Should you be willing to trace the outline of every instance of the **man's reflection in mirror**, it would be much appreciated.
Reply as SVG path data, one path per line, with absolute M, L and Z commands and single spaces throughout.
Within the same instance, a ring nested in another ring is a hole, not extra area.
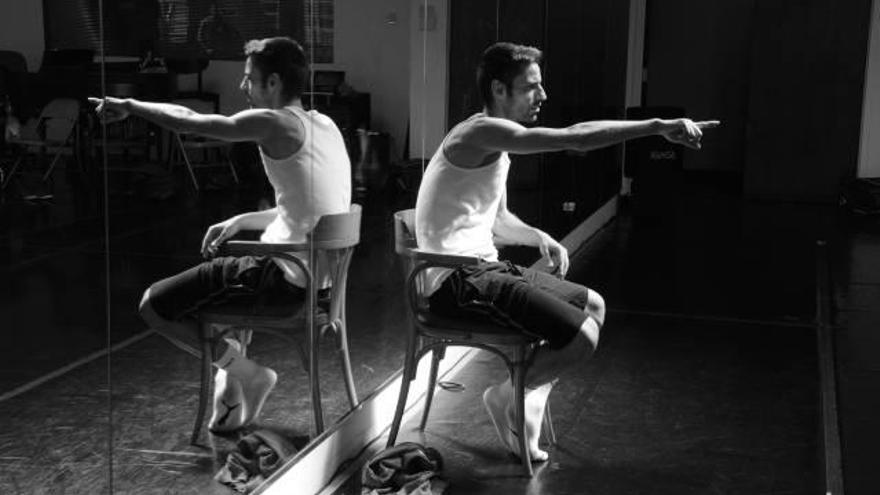
M 350 163 L 340 131 L 331 119 L 314 110 L 305 111 L 301 99 L 309 69 L 306 55 L 300 44 L 285 37 L 249 41 L 245 47 L 246 60 L 240 87 L 251 108 L 230 116 L 198 113 L 180 105 L 113 98 L 91 99 L 100 115 L 110 122 L 136 116 L 176 132 L 189 133 L 232 142 L 255 142 L 258 146 L 264 169 L 274 191 L 276 206 L 270 209 L 239 214 L 208 227 L 200 249 L 208 261 L 154 283 L 143 295 L 139 311 L 147 324 L 183 350 L 200 357 L 201 338 L 195 314 L 203 307 L 220 304 L 236 296 L 279 293 L 284 297 L 306 298 L 305 276 L 294 263 L 263 257 L 213 257 L 221 243 L 243 230 L 262 231 L 260 241 L 275 243 L 303 243 L 321 216 L 348 212 L 351 198 Z M 224 346 L 214 346 L 215 386 L 214 409 L 208 428 L 216 433 L 233 431 L 254 422 L 276 381 L 276 372 L 242 355 L 240 342 L 230 337 Z M 308 253 L 295 253 L 308 264 Z

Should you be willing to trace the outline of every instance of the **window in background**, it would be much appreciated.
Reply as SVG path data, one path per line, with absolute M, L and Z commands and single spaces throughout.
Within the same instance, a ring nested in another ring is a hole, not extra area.
M 302 41 L 314 40 L 314 63 L 329 63 L 333 62 L 333 0 L 316 0 L 312 3 L 301 0 L 273 0 L 256 2 L 248 0 L 119 0 L 104 3 L 105 52 L 107 56 L 131 56 L 144 57 L 149 51 L 156 55 L 188 58 L 192 56 L 206 56 L 212 59 L 242 59 L 242 45 L 246 40 L 274 36 L 289 36 Z M 99 50 L 98 0 L 43 0 L 44 12 L 45 44 L 47 49 L 72 48 Z M 313 15 L 311 24 L 306 20 Z

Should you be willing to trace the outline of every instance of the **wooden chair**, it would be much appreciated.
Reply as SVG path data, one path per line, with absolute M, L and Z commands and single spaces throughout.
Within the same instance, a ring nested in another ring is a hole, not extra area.
M 228 241 L 222 247 L 218 255 L 243 256 L 269 256 L 294 263 L 305 273 L 307 292 L 305 304 L 299 300 L 263 308 L 260 314 L 255 314 L 253 303 L 239 304 L 232 303 L 204 309 L 198 315 L 202 333 L 202 354 L 201 389 L 198 411 L 191 438 L 191 444 L 197 444 L 211 392 L 212 376 L 212 347 L 233 331 L 242 344 L 242 350 L 245 354 L 252 332 L 268 333 L 294 343 L 308 375 L 316 436 L 324 430 L 318 370 L 319 340 L 325 333 L 332 330 L 337 340 L 337 352 L 340 358 L 347 395 L 352 408 L 358 404 L 349 355 L 345 311 L 347 274 L 354 248 L 359 242 L 361 206 L 354 203 L 348 213 L 323 216 L 309 235 L 307 243 L 274 244 L 251 241 Z M 320 257 L 324 257 L 331 282 L 329 306 L 318 300 L 318 289 L 315 285 L 316 275 L 313 268 Z M 307 332 L 306 351 L 301 342 L 292 335 L 303 326 Z M 308 266 L 296 256 L 292 252 L 308 253 L 309 261 Z M 221 331 L 214 331 L 217 325 L 226 327 Z
M 58 98 L 50 101 L 43 109 L 38 118 L 29 120 L 23 127 L 19 137 L 9 141 L 9 144 L 17 145 L 22 151 L 8 173 L 1 187 L 5 189 L 22 163 L 28 156 L 44 158 L 50 153 L 52 157 L 47 169 L 42 177 L 42 181 L 47 181 L 58 162 L 64 154 L 78 159 L 78 126 L 80 107 L 79 101 L 71 98 Z
M 438 254 L 421 251 L 417 248 L 414 232 L 414 210 L 410 209 L 394 213 L 395 249 L 403 264 L 408 313 L 412 324 L 408 325 L 405 361 L 399 397 L 387 444 L 390 448 L 395 444 L 401 423 L 411 382 L 415 377 L 419 360 L 428 352 L 432 352 L 432 358 L 425 404 L 419 429 L 423 431 L 426 425 L 436 385 L 439 365 L 448 346 L 464 346 L 486 350 L 501 358 L 505 364 L 514 387 L 516 407 L 515 419 L 522 464 L 529 477 L 533 472 L 525 434 L 524 413 L 524 398 L 525 376 L 542 341 L 523 332 L 511 331 L 511 327 L 491 323 L 487 321 L 475 321 L 439 316 L 430 312 L 427 299 L 423 294 L 426 271 L 430 268 L 455 268 L 465 265 L 475 265 L 481 261 L 477 257 Z M 553 444 L 555 439 L 548 403 L 544 418 L 544 429 Z

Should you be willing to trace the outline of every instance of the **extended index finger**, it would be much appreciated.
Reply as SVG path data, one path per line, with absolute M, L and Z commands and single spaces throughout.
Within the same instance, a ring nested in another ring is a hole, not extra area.
M 697 126 L 702 129 L 713 128 L 720 126 L 721 122 L 718 120 L 710 120 L 708 121 L 695 122 Z
M 87 98 L 89 102 L 90 103 L 94 105 L 101 105 L 99 104 L 103 103 L 103 99 L 94 97 L 89 97 Z

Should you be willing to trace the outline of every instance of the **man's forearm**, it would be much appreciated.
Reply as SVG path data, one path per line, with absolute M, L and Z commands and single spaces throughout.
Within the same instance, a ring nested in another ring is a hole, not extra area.
M 166 103 L 146 102 L 133 99 L 126 99 L 124 104 L 127 111 L 132 115 L 140 117 L 164 128 L 177 132 L 188 132 L 192 129 L 193 119 L 201 114 L 181 105 Z
M 663 122 L 659 118 L 639 121 L 623 121 L 617 120 L 582 122 L 571 126 L 566 129 L 572 134 L 572 148 L 582 151 L 587 151 L 621 143 L 627 140 L 659 134 Z
M 263 230 L 274 220 L 277 215 L 277 208 L 278 207 L 254 212 L 243 213 L 234 217 L 237 224 L 243 230 Z
M 498 243 L 517 245 L 536 246 L 538 241 L 536 234 L 538 230 L 524 222 L 515 215 L 509 212 L 498 215 L 492 231 Z

